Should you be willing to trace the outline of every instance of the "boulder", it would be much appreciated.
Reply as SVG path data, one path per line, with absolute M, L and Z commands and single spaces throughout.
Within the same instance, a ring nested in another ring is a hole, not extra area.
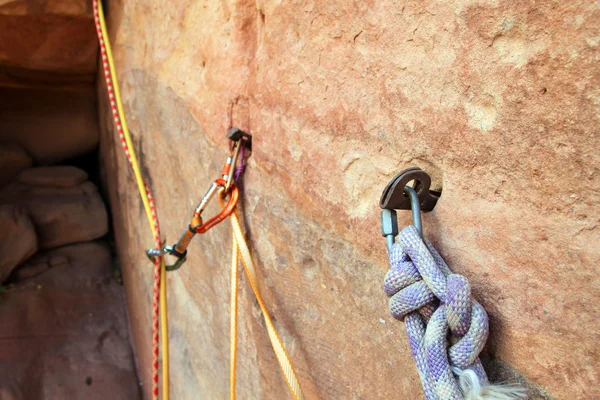
M 22 209 L 14 205 L 0 205 L 0 225 L 2 228 L 0 231 L 0 283 L 4 281 L 11 273 L 13 269 L 26 260 L 36 252 L 38 246 L 36 234 L 33 224 L 28 214 Z
M 65 256 L 58 255 L 51 252 L 40 252 L 31 257 L 27 262 L 14 270 L 11 276 L 17 282 L 32 278 L 41 274 L 52 268 L 61 266 L 70 262 Z
M 17 142 L 22 145 L 38 164 L 53 164 L 69 158 L 82 155 L 94 149 L 98 143 L 98 132 L 95 108 L 94 74 L 97 68 L 98 42 L 94 25 L 91 2 L 84 0 L 54 0 L 50 1 L 0 0 L 0 87 L 0 140 Z
M 14 143 L 0 143 L 0 187 L 13 179 L 18 173 L 24 169 L 31 167 L 33 161 L 32 159 L 22 146 Z
M 89 175 L 84 171 L 78 168 L 71 166 L 56 166 L 54 167 L 40 167 L 27 169 L 18 174 L 17 180 L 22 183 L 30 186 L 47 187 L 62 187 L 67 188 L 75 186 L 86 181 Z
M 61 260 L 46 272 L 23 282 L 17 282 L 3 294 L 0 303 L 1 320 L 0 329 L 0 399 L 100 399 L 107 398 L 120 400 L 141 399 L 131 348 L 129 344 L 125 300 L 122 288 L 111 279 L 113 262 L 108 246 L 104 243 L 90 242 L 67 246 L 39 253 L 36 257 L 41 262 L 44 258 L 50 263 L 54 260 Z
M 67 159 L 86 154 L 92 151 L 97 147 L 99 140 L 97 124 L 95 93 L 91 84 L 88 88 L 72 89 L 58 89 L 52 90 L 32 88 L 18 88 L 8 87 L 0 88 L 0 141 L 15 142 L 23 146 L 38 164 L 44 165 L 57 163 Z
M 81 179 L 81 174 L 73 169 L 64 169 L 64 167 L 51 167 L 41 173 L 25 173 L 25 181 L 39 186 L 16 181 L 8 185 L 0 191 L 0 203 L 9 204 L 17 204 L 28 211 L 35 226 L 38 235 L 39 249 L 47 249 L 68 244 L 92 240 L 105 235 L 108 231 L 108 218 L 105 206 L 95 185 L 88 181 L 76 184 Z M 54 186 L 50 186 L 52 173 L 47 172 L 51 169 L 57 169 L 57 178 L 54 182 Z M 75 185 L 67 188 L 67 183 Z
M 33 2 L 29 0 L 4 0 L 0 2 L 0 15 L 26 16 L 53 15 L 73 16 L 80 17 L 91 16 L 89 2 L 85 0 L 56 0 L 40 2 Z
M 2 26 L 2 35 L 0 39 L 0 64 L 15 66 L 36 70 L 71 72 L 92 72 L 96 70 L 97 51 L 98 47 L 91 6 L 86 0 L 63 0 L 41 1 L 15 0 L 11 1 L 0 1 L 0 26 Z

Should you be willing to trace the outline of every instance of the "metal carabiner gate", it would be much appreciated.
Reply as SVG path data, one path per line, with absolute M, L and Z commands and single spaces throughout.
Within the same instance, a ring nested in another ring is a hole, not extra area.
M 233 181 L 234 168 L 240 153 L 240 148 L 243 146 L 251 151 L 251 135 L 237 128 L 233 128 L 228 132 L 227 136 L 233 143 L 228 157 L 222 169 L 222 176 L 214 181 L 203 197 L 194 211 L 193 216 L 187 228 L 182 234 L 177 243 L 172 246 L 165 246 L 161 249 L 150 249 L 145 252 L 148 257 L 152 262 L 155 257 L 170 254 L 178 259 L 171 265 L 166 266 L 166 270 L 171 271 L 179 269 L 185 263 L 187 254 L 187 248 L 195 235 L 204 233 L 224 220 L 234 211 L 239 199 L 239 190 Z M 202 214 L 211 200 L 217 193 L 223 199 L 229 195 L 229 199 L 218 214 L 203 223 Z
M 413 219 L 413 224 L 422 238 L 424 237 L 422 224 L 421 211 L 427 212 L 432 210 L 435 206 L 441 194 L 440 192 L 430 190 L 431 180 L 430 176 L 418 167 L 414 167 L 405 170 L 394 177 L 388 184 L 384 190 L 380 199 L 381 215 L 381 224 L 382 234 L 386 239 L 388 251 L 390 251 L 398 232 L 397 214 L 395 210 L 398 209 L 411 210 Z M 414 188 L 408 185 L 412 180 L 414 183 Z

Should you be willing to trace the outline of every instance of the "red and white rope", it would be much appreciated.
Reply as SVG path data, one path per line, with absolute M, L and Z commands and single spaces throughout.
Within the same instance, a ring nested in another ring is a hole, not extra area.
M 130 165 L 134 168 L 133 162 L 125 136 L 121 120 L 125 118 L 120 115 L 116 102 L 112 76 L 108 59 L 104 36 L 99 16 L 98 3 L 99 0 L 93 0 L 93 10 L 95 23 L 100 47 L 100 51 L 107 90 L 113 117 L 123 149 Z M 161 263 L 160 258 L 156 257 L 154 261 L 154 277 L 152 307 L 152 398 L 157 400 L 159 397 L 159 302 L 161 279 L 160 281 Z M 144 187 L 152 215 L 152 222 L 155 234 L 154 237 L 155 245 L 158 250 L 161 246 L 161 237 L 154 199 L 147 183 L 144 179 Z

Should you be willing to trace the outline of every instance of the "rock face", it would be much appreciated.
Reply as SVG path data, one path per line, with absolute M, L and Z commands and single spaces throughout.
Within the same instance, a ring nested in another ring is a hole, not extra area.
M 40 249 L 47 249 L 67 244 L 92 240 L 105 235 L 108 231 L 108 219 L 106 209 L 95 185 L 89 181 L 85 181 L 87 174 L 83 171 L 73 167 L 45 167 L 26 170 L 21 172 L 16 181 L 10 184 L 0 191 L 0 203 L 18 205 L 26 209 L 31 216 L 38 235 Z
M 384 240 L 380 237 L 378 199 L 388 180 L 402 169 L 416 165 L 429 172 L 444 192 L 434 211 L 424 216 L 425 232 L 453 268 L 469 278 L 476 298 L 487 308 L 492 322 L 487 356 L 514 369 L 541 390 L 533 398 L 600 398 L 599 324 L 600 202 L 600 111 L 598 63 L 600 56 L 600 6 L 595 2 L 410 1 L 406 2 L 289 1 L 171 2 L 168 7 L 156 0 L 134 0 L 110 5 L 109 24 L 129 126 L 155 196 L 163 232 L 170 244 L 178 238 L 206 186 L 217 177 L 228 147 L 223 134 L 233 125 L 251 131 L 255 141 L 243 187 L 243 213 L 264 296 L 292 358 L 308 399 L 424 398 L 402 323 L 390 318 L 381 282 L 388 268 Z M 185 267 L 168 274 L 172 362 L 171 379 L 173 398 L 226 398 L 228 394 L 229 227 L 224 223 L 193 241 Z M 125 161 L 102 90 L 103 155 L 136 345 L 145 387 L 149 387 L 152 270 L 142 250 L 153 244 L 130 169 Z M 238 397 L 279 399 L 286 390 L 246 280 L 241 282 Z M 410 212 L 399 212 L 400 226 L 410 223 Z
M 45 263 L 52 266 L 48 271 L 29 280 L 20 282 L 1 295 L 0 312 L 3 322 L 0 327 L 0 399 L 101 399 L 106 398 L 122 400 L 140 399 L 132 353 L 129 344 L 123 291 L 111 278 L 112 259 L 106 245 L 99 243 L 84 243 L 65 247 L 37 254 L 33 260 L 39 264 Z
M 97 147 L 99 138 L 94 90 L 93 85 L 96 68 L 98 47 L 90 0 L 42 0 L 38 1 L 18 0 L 0 0 L 0 25 L 2 33 L 0 37 L 0 141 L 16 142 L 23 146 L 38 164 L 51 164 L 88 153 Z
M 3 33 L 0 39 L 0 66 L 5 65 L 27 69 L 66 72 L 78 72 L 85 71 L 91 73 L 96 70 L 97 50 L 98 46 L 89 2 L 85 0 L 61 0 L 41 1 L 10 0 L 0 2 L 0 25 Z
M 90 85 L 89 88 L 51 90 L 32 88 L 0 88 L 0 140 L 17 142 L 25 148 L 39 164 L 49 164 L 89 153 L 97 147 L 99 138 L 97 126 L 96 105 L 93 95 L 93 89 Z
M 6 144 L 0 143 L 0 187 L 12 180 L 20 171 L 29 167 L 32 165 L 32 159 L 22 147 L 16 144 Z
M 37 250 L 37 238 L 33 223 L 26 212 L 16 206 L 10 205 L 0 205 L 0 220 L 2 223 L 2 228 L 0 231 L 0 262 L 0 285 L 10 275 L 13 269 L 35 253 Z
M 84 171 L 78 168 L 70 166 L 56 166 L 54 167 L 43 167 L 31 168 L 21 172 L 17 177 L 18 182 L 31 186 L 46 187 L 60 187 L 69 188 L 80 184 L 86 181 L 89 175 Z

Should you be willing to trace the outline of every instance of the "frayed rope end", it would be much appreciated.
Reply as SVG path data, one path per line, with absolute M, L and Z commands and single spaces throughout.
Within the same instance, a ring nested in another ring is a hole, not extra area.
M 458 376 L 460 386 L 464 396 L 465 400 L 511 400 L 524 399 L 528 398 L 526 389 L 513 384 L 490 384 L 482 386 L 476 373 L 469 369 L 462 370 L 453 367 L 452 370 Z

